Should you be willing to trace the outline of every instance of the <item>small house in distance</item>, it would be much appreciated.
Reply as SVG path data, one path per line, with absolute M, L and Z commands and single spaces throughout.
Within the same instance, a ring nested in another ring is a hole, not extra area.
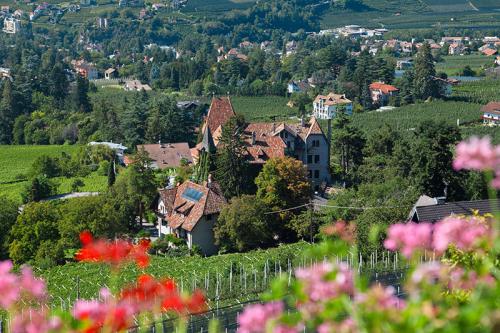
M 400 90 L 391 85 L 383 83 L 384 82 L 375 82 L 371 84 L 370 84 L 369 88 L 371 93 L 371 95 L 373 102 L 382 106 L 387 104 L 389 102 L 389 98 L 396 95 L 399 91 Z
M 138 145 L 137 148 L 138 151 L 144 149 L 152 160 L 152 167 L 160 169 L 180 167 L 183 162 L 191 165 L 193 161 L 188 143 L 184 142 L 180 143 L 161 143 L 161 142 L 157 144 L 150 144 Z
M 187 246 L 192 249 L 196 244 L 204 255 L 211 255 L 216 254 L 218 250 L 215 244 L 213 229 L 217 221 L 219 214 L 223 207 L 227 202 L 218 183 L 211 180 L 210 175 L 207 184 L 199 184 L 189 181 L 175 187 L 160 190 L 158 204 L 156 213 L 158 217 L 158 226 L 159 236 L 171 234 L 186 241 Z
M 106 146 L 114 151 L 118 159 L 121 164 L 124 164 L 124 153 L 127 149 L 127 147 L 126 147 L 121 144 L 119 144 L 111 142 L 97 142 L 93 141 L 88 144 L 92 146 L 97 145 L 102 145 Z
M 336 94 L 332 92 L 327 95 L 318 95 L 313 102 L 313 108 L 314 116 L 319 119 L 329 119 L 334 118 L 337 112 L 341 111 L 349 115 L 352 115 L 353 109 L 353 104 L 351 100 L 347 99 L 345 95 Z
M 443 197 L 439 198 L 432 198 L 423 194 L 415 204 L 409 216 L 409 221 L 418 223 L 421 222 L 436 222 L 441 220 L 446 217 L 453 215 L 462 215 L 469 216 L 477 212 L 481 215 L 500 210 L 500 199 L 488 200 L 460 201 L 456 202 L 446 202 L 446 198 Z
M 500 125 L 500 102 L 491 102 L 480 108 L 483 113 L 482 120 L 483 118 L 483 123 L 489 125 L 496 125 L 496 126 Z
M 138 80 L 131 80 L 125 82 L 124 90 L 129 91 L 150 91 L 152 90 L 150 86 L 147 84 L 143 84 Z
M 287 91 L 289 94 L 306 92 L 312 88 L 314 88 L 314 85 L 311 85 L 307 80 L 295 81 L 294 82 L 293 80 L 288 83 L 287 87 Z
M 117 77 L 117 72 L 115 68 L 109 68 L 104 72 L 105 76 L 105 79 L 108 80 L 113 79 Z

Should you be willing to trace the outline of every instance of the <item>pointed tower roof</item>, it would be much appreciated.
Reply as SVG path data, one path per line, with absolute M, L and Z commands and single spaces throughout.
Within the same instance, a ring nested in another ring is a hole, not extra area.
M 210 130 L 207 128 L 205 128 L 203 135 L 203 137 L 201 143 L 201 149 L 203 149 L 207 152 L 209 152 L 211 153 L 215 151 L 215 144 L 211 132 L 210 134 Z
M 315 116 L 311 117 L 309 124 L 310 124 L 308 133 L 307 133 L 306 137 L 307 137 L 312 134 L 324 135 L 324 134 L 316 118 L 314 117 Z

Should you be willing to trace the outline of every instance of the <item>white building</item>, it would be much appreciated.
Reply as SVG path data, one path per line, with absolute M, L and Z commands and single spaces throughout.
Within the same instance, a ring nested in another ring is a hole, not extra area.
M 4 19 L 4 23 L 3 32 L 11 34 L 14 34 L 20 31 L 21 25 L 19 20 L 12 17 L 9 17 Z
M 87 144 L 91 146 L 98 145 L 103 145 L 115 151 L 116 155 L 117 156 L 120 163 L 123 164 L 124 160 L 124 153 L 128 148 L 120 144 L 115 143 L 111 142 L 94 142 L 94 141 Z
M 314 116 L 319 119 L 330 119 L 334 118 L 337 112 L 341 111 L 349 115 L 352 115 L 353 109 L 353 105 L 352 101 L 346 98 L 345 95 L 336 94 L 332 92 L 327 95 L 318 95 L 313 102 L 313 108 Z

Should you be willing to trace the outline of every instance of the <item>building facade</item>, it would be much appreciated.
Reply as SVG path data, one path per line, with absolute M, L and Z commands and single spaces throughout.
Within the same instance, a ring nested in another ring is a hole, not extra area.
M 17 19 L 12 17 L 7 17 L 9 18 L 5 18 L 4 21 L 3 32 L 11 34 L 15 34 L 20 31 L 21 26 L 20 22 L 21 21 Z
M 331 119 L 336 116 L 337 112 L 342 112 L 348 115 L 352 115 L 353 109 L 353 105 L 352 101 L 346 98 L 345 95 L 336 94 L 332 92 L 327 95 L 318 95 L 313 102 L 313 108 L 314 116 L 319 119 Z

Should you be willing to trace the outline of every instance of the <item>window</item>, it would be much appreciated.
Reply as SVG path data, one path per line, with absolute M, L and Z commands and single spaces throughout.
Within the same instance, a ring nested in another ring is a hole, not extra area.
M 315 170 L 314 173 L 314 178 L 317 178 L 315 179 L 319 178 L 319 170 Z
M 284 133 L 284 137 L 287 138 L 288 138 L 288 132 L 285 131 Z
M 312 178 L 312 170 L 308 170 L 308 178 Z
M 212 219 L 212 215 L 210 214 L 206 216 L 206 220 L 209 221 L 213 220 Z
M 313 159 L 313 155 L 307 155 L 307 163 L 310 164 L 312 163 Z
M 319 163 L 320 159 L 320 155 L 315 155 L 314 158 L 314 163 L 317 163 L 315 164 Z
M 315 147 L 319 147 L 320 145 L 319 140 L 313 140 L 312 142 L 312 146 Z

